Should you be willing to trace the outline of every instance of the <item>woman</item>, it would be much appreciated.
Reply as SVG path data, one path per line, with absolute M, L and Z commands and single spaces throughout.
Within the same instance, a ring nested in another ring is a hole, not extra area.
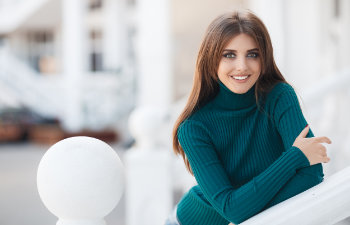
M 275 64 L 271 41 L 266 28 L 260 19 L 250 12 L 233 12 L 218 17 L 210 25 L 206 33 L 198 54 L 193 88 L 186 106 L 174 126 L 173 141 L 174 151 L 183 157 L 186 167 L 194 176 L 198 183 L 185 194 L 168 220 L 166 224 L 197 225 L 226 225 L 231 222 L 238 224 L 264 210 L 320 183 L 323 179 L 323 171 L 321 163 L 329 162 L 325 147 L 321 143 L 332 143 L 327 137 L 314 137 L 303 115 L 296 95 L 292 87 L 288 84 Z

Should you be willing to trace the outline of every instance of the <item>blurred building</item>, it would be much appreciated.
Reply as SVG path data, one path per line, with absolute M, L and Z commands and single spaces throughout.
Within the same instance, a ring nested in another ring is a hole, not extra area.
M 99 130 L 114 127 L 122 122 L 134 106 L 135 98 L 135 77 L 134 56 L 133 39 L 135 32 L 133 20 L 134 1 L 114 1 L 84 0 L 72 1 L 50 0 L 10 1 L 2 0 L 0 4 L 0 94 L 0 107 L 26 107 L 43 116 L 50 118 L 57 118 L 66 130 L 77 131 L 84 129 Z

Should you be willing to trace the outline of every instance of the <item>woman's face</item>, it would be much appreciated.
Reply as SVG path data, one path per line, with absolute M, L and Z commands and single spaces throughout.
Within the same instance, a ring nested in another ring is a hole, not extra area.
M 255 83 L 260 75 L 261 71 L 261 62 L 259 54 L 259 50 L 257 45 L 253 38 L 247 34 L 241 33 L 231 39 L 225 48 L 224 48 L 217 72 L 219 80 L 229 89 L 233 92 L 238 94 L 242 94 L 247 92 Z

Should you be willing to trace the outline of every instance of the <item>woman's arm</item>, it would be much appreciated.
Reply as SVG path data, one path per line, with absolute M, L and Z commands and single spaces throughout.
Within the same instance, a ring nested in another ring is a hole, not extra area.
M 187 156 L 196 179 L 202 191 L 206 198 L 217 211 L 226 219 L 236 224 L 240 223 L 261 211 L 263 208 L 296 173 L 297 170 L 310 165 L 308 160 L 302 151 L 296 147 L 292 146 L 289 150 L 284 152 L 281 156 L 264 171 L 247 183 L 236 189 L 231 184 L 227 174 L 210 140 L 209 133 L 201 123 L 196 121 L 188 120 L 180 126 L 178 133 L 179 141 Z
M 298 99 L 292 87 L 286 84 L 283 84 L 286 90 L 280 95 L 275 105 L 274 113 L 276 112 L 273 116 L 274 121 L 283 141 L 285 149 L 290 149 L 301 130 L 303 130 L 307 123 L 302 113 Z M 270 207 L 296 195 L 322 182 L 324 176 L 323 171 L 322 164 L 320 163 L 315 165 L 302 168 L 294 175 L 264 208 L 265 209 Z M 314 133 L 310 130 L 307 137 L 314 137 Z

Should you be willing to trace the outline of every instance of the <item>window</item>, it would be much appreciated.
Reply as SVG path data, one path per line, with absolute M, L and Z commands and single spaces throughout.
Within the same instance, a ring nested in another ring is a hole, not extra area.
M 97 71 L 102 71 L 103 69 L 103 63 L 102 44 L 102 35 L 101 31 L 93 30 L 90 33 L 90 48 L 89 59 L 90 71 L 96 72 Z
M 90 0 L 89 3 L 89 7 L 90 11 L 99 10 L 101 9 L 103 4 L 102 0 Z

